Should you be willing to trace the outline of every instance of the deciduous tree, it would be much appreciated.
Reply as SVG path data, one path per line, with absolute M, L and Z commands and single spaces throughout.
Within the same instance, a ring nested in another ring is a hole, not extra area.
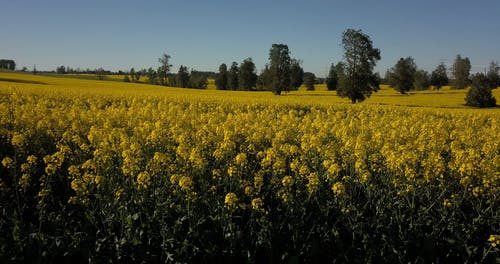
M 469 58 L 465 57 L 463 59 L 459 53 L 456 58 L 452 68 L 452 72 L 454 79 L 454 80 L 453 84 L 455 88 L 460 89 L 466 88 L 469 84 L 470 82 L 469 77 L 471 68 L 471 64 Z
M 496 100 L 493 96 L 488 77 L 482 73 L 477 73 L 473 78 L 471 87 L 467 94 L 465 99 L 466 105 L 470 106 L 483 108 L 486 107 L 492 107 L 496 105 Z
M 14 60 L 2 59 L 0 61 L 0 69 L 6 69 L 14 71 L 16 67 L 16 64 Z
M 147 71 L 146 73 L 149 85 L 150 84 L 157 84 L 157 76 L 156 71 L 152 68 L 150 67 Z
M 369 36 L 365 34 L 360 30 L 349 29 L 343 32 L 342 43 L 344 50 L 344 56 L 345 62 L 343 74 L 345 78 L 341 86 L 338 87 L 337 92 L 339 96 L 349 98 L 353 103 L 360 102 L 371 95 L 371 93 L 378 90 L 378 86 L 373 71 L 377 61 L 380 60 L 380 50 L 373 47 L 372 42 Z
M 431 85 L 435 87 L 438 91 L 442 86 L 448 85 L 449 81 L 445 64 L 441 62 L 431 74 Z
M 284 91 L 289 91 L 290 89 L 291 77 L 290 79 L 291 74 L 290 69 L 291 61 L 289 47 L 285 44 L 273 44 L 269 52 L 270 70 L 272 81 L 272 90 L 274 94 L 279 95 Z
M 167 77 L 170 72 L 170 70 L 172 66 L 170 63 L 171 56 L 165 53 L 163 53 L 163 54 L 158 60 L 160 64 L 160 65 L 157 71 L 158 76 L 158 80 L 161 86 L 162 85 L 168 85 L 168 79 Z
M 239 68 L 237 62 L 233 62 L 230 68 L 228 76 L 228 88 L 232 90 L 237 90 L 239 86 Z
M 217 75 L 215 83 L 216 83 L 216 88 L 219 90 L 227 90 L 228 88 L 228 76 L 227 65 L 224 63 L 222 63 L 219 67 L 219 72 Z
M 487 74 L 487 76 L 489 83 L 490 88 L 494 89 L 500 86 L 500 68 L 497 62 L 494 62 L 492 61 L 489 66 Z
M 135 70 L 133 67 L 130 69 L 130 76 L 129 80 L 132 82 L 135 82 L 136 81 Z
M 391 86 L 402 94 L 404 94 L 413 88 L 415 73 L 417 71 L 417 67 L 412 57 L 405 58 L 400 58 L 393 68 L 390 70 L 389 79 L 389 83 Z
M 304 71 L 302 67 L 301 66 L 302 61 L 296 59 L 292 59 L 291 62 L 290 70 L 291 84 L 291 88 L 292 90 L 296 90 L 303 84 L 304 80 Z
M 424 69 L 420 69 L 416 71 L 414 75 L 414 80 L 413 87 L 417 90 L 425 90 L 429 88 L 430 84 L 430 77 L 427 71 L 423 70 Z
M 258 78 L 257 83 L 257 89 L 260 90 L 270 90 L 270 89 L 272 82 L 272 78 L 268 63 L 266 64 L 264 69 L 261 72 Z
M 66 67 L 64 66 L 60 66 L 56 68 L 56 73 L 61 74 L 65 74 L 66 72 Z
M 335 71 L 337 75 L 338 78 L 337 89 L 338 90 L 340 86 L 341 87 L 345 86 L 346 81 L 345 68 L 345 64 L 342 62 L 338 62 L 335 66 Z
M 314 83 L 315 85 L 315 80 L 316 78 L 314 74 L 310 72 L 306 72 L 305 74 L 304 72 L 304 84 L 306 88 L 306 90 L 310 91 L 315 90 Z
M 176 77 L 177 81 L 177 86 L 184 88 L 188 87 L 189 83 L 189 74 L 188 70 L 186 66 L 181 65 L 178 72 Z
M 208 76 L 207 72 L 203 72 L 194 70 L 191 70 L 191 72 L 189 76 L 188 77 L 189 83 L 187 87 L 201 89 L 206 89 Z
M 326 78 L 326 82 L 327 90 L 335 90 L 337 89 L 338 81 L 338 76 L 336 68 L 334 64 L 332 63 L 329 70 L 328 77 Z
M 247 58 L 241 63 L 239 71 L 239 84 L 240 90 L 250 90 L 256 87 L 257 77 L 255 65 L 251 58 Z

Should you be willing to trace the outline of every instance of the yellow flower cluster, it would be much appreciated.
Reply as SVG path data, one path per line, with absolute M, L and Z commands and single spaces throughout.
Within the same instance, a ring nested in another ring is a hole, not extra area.
M 6 168 L 11 168 L 13 166 L 14 162 L 10 157 L 6 157 L 2 159 L 2 165 Z
M 235 193 L 231 192 L 229 193 L 227 193 L 224 200 L 225 206 L 231 209 L 237 208 L 239 199 L 238 200 L 238 196 Z
M 331 188 L 334 194 L 338 196 L 340 196 L 344 194 L 345 194 L 345 187 L 343 183 L 341 182 L 337 182 L 331 187 L 333 188 Z
M 490 235 L 489 239 L 488 240 L 493 248 L 496 248 L 499 244 L 500 246 L 500 235 L 492 235 L 494 234 Z
M 160 90 L 150 91 L 107 90 L 94 88 L 84 91 L 37 89 L 27 87 L 14 92 L 7 89 L 1 90 L 0 113 L 10 113 L 0 115 L 0 137 L 14 152 L 0 155 L 3 170 L 19 173 L 15 181 L 19 188 L 26 189 L 32 185 L 34 167 L 43 165 L 44 177 L 66 177 L 75 196 L 82 197 L 104 190 L 112 190 L 118 199 L 123 196 L 125 185 L 141 191 L 166 183 L 182 195 L 211 192 L 225 195 L 224 204 L 232 209 L 239 203 L 246 203 L 246 208 L 261 209 L 264 192 L 271 193 L 288 202 L 305 193 L 312 196 L 329 189 L 328 195 L 341 196 L 350 190 L 350 184 L 358 184 L 370 188 L 382 180 L 390 183 L 402 197 L 424 186 L 435 185 L 446 189 L 450 181 L 459 184 L 462 189 L 450 191 L 484 199 L 500 194 L 500 116 L 497 111 L 482 111 L 467 109 L 414 108 L 376 105 L 317 104 L 290 97 L 264 97 L 257 93 L 255 100 L 250 97 L 243 99 L 203 94 L 193 91 Z M 442 200 L 443 207 L 452 208 L 453 200 Z M 222 185 L 231 187 L 217 189 Z

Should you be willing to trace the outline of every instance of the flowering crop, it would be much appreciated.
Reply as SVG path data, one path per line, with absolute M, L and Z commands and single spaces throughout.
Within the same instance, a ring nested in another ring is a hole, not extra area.
M 239 93 L 199 92 L 175 90 L 171 92 L 90 88 L 81 92 L 40 85 L 26 85 L 19 88 L 1 88 L 0 93 L 0 202 L 3 209 L 0 222 L 2 234 L 0 255 L 20 259 L 44 255 L 48 262 L 52 256 L 86 257 L 97 261 L 112 258 L 117 260 L 182 261 L 214 261 L 218 258 L 235 261 L 244 258 L 255 262 L 298 257 L 307 261 L 319 256 L 343 262 L 363 262 L 383 260 L 389 262 L 430 261 L 453 262 L 470 259 L 494 262 L 498 253 L 500 172 L 500 116 L 496 110 L 417 108 L 364 104 L 358 105 L 315 103 L 257 95 L 256 99 L 236 97 Z

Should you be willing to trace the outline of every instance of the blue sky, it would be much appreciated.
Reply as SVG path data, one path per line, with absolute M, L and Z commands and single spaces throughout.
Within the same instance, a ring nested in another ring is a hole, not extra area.
M 132 67 L 139 68 L 158 67 L 157 59 L 165 52 L 171 55 L 175 72 L 181 64 L 197 70 L 216 71 L 221 63 L 240 62 L 251 56 L 259 71 L 267 63 L 269 49 L 273 43 L 284 43 L 288 45 L 294 58 L 302 60 L 304 69 L 323 77 L 329 65 L 342 59 L 341 34 L 348 28 L 361 29 L 370 36 L 375 47 L 380 48 L 382 59 L 375 68 L 383 75 L 401 57 L 412 56 L 420 68 L 432 71 L 439 62 L 445 62 L 450 67 L 457 53 L 470 58 L 474 71 L 481 71 L 492 61 L 500 61 L 500 0 L 461 1 L 444 0 L 398 1 L 394 0 L 308 1 L 281 0 L 269 1 L 206 0 L 138 1 L 89 0 L 85 1 L 55 0 L 18 0 L 12 1 L 0 0 L 0 16 L 3 20 L 0 29 L 0 58 L 14 59 L 19 67 L 25 66 L 31 70 L 35 64 L 39 70 L 54 70 L 59 64 L 81 69 L 102 67 L 112 70 L 127 70 Z

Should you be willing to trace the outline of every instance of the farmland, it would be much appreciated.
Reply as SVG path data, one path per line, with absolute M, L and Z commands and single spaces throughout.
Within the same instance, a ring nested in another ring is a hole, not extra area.
M 275 97 L 269 92 L 248 92 L 182 89 L 141 84 L 50 77 L 0 72 L 0 206 L 0 259 L 24 262 L 89 259 L 95 262 L 111 259 L 116 261 L 183 262 L 246 261 L 254 262 L 327 260 L 342 262 L 496 262 L 500 232 L 500 108 L 472 109 L 464 106 L 465 90 L 453 90 L 447 87 L 437 91 L 416 91 L 403 96 L 386 86 L 362 103 L 354 105 L 319 87 L 314 91 L 298 91 Z M 500 99 L 500 88 L 492 93 Z

